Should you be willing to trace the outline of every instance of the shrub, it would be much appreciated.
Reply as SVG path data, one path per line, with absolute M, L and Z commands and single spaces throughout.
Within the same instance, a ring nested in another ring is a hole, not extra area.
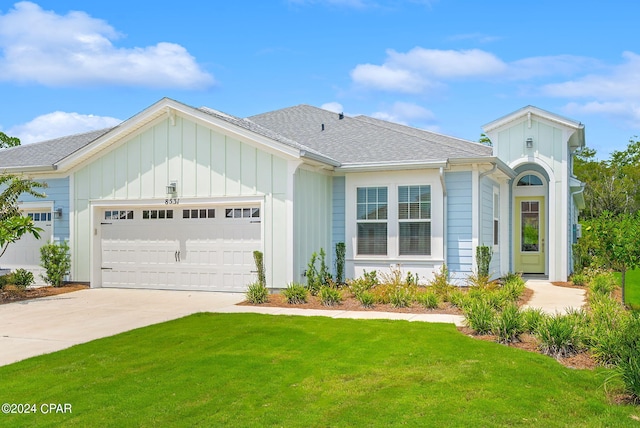
M 537 334 L 539 326 L 547 315 L 539 308 L 528 308 L 522 311 L 521 310 L 523 321 L 523 330 L 528 333 Z
M 253 283 L 249 285 L 246 294 L 247 301 L 253 304 L 260 304 L 267 303 L 269 294 L 267 288 L 263 284 L 258 281 Z
M 459 289 L 454 289 L 448 293 L 448 301 L 454 306 L 460 309 L 466 308 L 470 303 L 472 299 L 468 295 L 468 294 Z
M 340 284 L 344 283 L 345 258 L 346 248 L 344 242 L 338 242 L 335 247 L 336 258 L 335 262 L 336 266 L 336 283 Z
M 21 269 L 16 269 L 13 273 L 13 284 L 20 288 L 24 289 L 29 286 L 33 284 L 35 281 L 33 273 L 24 269 L 20 268 Z
M 257 250 L 253 252 L 254 261 L 256 266 L 257 271 L 258 281 L 262 286 L 266 287 L 266 281 L 264 265 L 264 257 L 262 252 Z
M 395 308 L 402 308 L 409 307 L 413 300 L 413 294 L 409 288 L 400 286 L 401 287 L 395 287 L 390 296 L 390 301 L 391 305 Z
M 428 284 L 435 292 L 437 294 L 445 301 L 449 299 L 449 294 L 453 291 L 453 286 L 449 282 L 449 274 L 447 266 L 443 265 L 439 272 L 434 272 L 434 277 Z
M 470 287 L 476 288 L 493 290 L 493 289 L 497 288 L 497 284 L 495 281 L 491 281 L 489 275 L 482 275 L 478 273 L 473 273 L 467 276 L 467 282 Z
M 510 300 L 515 302 L 521 297 L 525 290 L 525 281 L 520 276 L 514 275 L 504 279 L 503 285 L 501 290 Z
M 492 251 L 490 247 L 482 245 L 476 247 L 476 255 L 478 276 L 483 277 L 489 277 L 489 272 L 490 264 L 492 256 Z
M 380 304 L 389 304 L 391 300 L 391 295 L 395 289 L 395 287 L 391 285 L 387 284 L 380 284 L 371 289 L 371 291 L 375 298 L 375 303 Z
M 291 283 L 282 292 L 286 299 L 288 304 L 301 304 L 307 302 L 307 298 L 308 290 L 302 284 L 296 283 Z
M 329 286 L 322 286 L 319 291 L 318 295 L 321 301 L 324 306 L 334 306 L 338 304 L 342 301 L 342 296 L 340 290 Z
M 63 284 L 65 276 L 70 273 L 71 264 L 71 260 L 69 252 L 69 247 L 66 241 L 64 241 L 60 244 L 53 243 L 47 244 L 40 248 L 41 256 L 41 265 L 45 270 L 45 275 L 41 275 L 45 282 L 55 287 L 59 287 Z
M 0 290 L 3 290 L 7 285 L 11 285 L 15 283 L 14 278 L 14 274 L 12 273 L 7 273 L 7 274 L 0 276 Z
M 569 315 L 555 314 L 555 315 L 544 318 L 538 327 L 536 335 L 540 342 L 540 349 L 545 354 L 557 358 L 572 355 L 580 348 L 578 328 L 576 324 L 577 318 Z
M 373 293 L 369 291 L 364 291 L 355 296 L 358 301 L 359 301 L 362 306 L 366 308 L 372 308 L 375 302 L 375 297 Z
M 595 276 L 591 282 L 589 288 L 590 293 L 597 294 L 606 295 L 610 296 L 617 287 L 617 282 L 613 274 L 609 273 L 603 273 Z
M 428 309 L 435 309 L 439 307 L 441 302 L 441 297 L 432 290 L 428 290 L 423 293 L 417 295 L 416 300 L 424 307 Z
M 640 352 L 637 352 L 626 355 L 620 362 L 617 370 L 621 378 L 624 383 L 626 392 L 633 396 L 635 402 L 640 401 Z
M 510 343 L 519 340 L 520 335 L 525 332 L 524 323 L 524 318 L 518 307 L 515 303 L 510 303 L 504 307 L 504 309 L 495 316 L 492 322 L 491 331 L 498 336 L 498 341 L 501 343 Z
M 318 273 L 316 266 L 316 262 L 318 257 L 317 253 L 313 252 L 307 267 L 305 273 L 307 280 L 307 288 L 311 294 L 315 296 L 319 291 L 322 285 L 322 282 Z
M 495 313 L 495 311 L 491 304 L 484 299 L 481 298 L 477 299 L 472 299 L 468 305 L 464 308 L 465 320 L 466 324 L 478 334 L 486 334 L 491 331 L 492 323 Z
M 588 284 L 589 279 L 586 273 L 574 273 L 571 277 L 572 283 L 575 285 L 580 286 L 584 286 Z

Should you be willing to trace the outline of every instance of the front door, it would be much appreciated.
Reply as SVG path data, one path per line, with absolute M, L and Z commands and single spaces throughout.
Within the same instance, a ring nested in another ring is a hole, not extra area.
M 515 252 L 515 268 L 517 272 L 536 274 L 545 274 L 545 216 L 544 197 L 517 197 L 515 201 L 516 205 Z

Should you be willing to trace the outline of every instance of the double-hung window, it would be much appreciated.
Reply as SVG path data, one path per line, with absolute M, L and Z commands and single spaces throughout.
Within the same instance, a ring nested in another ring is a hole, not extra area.
M 387 255 L 387 230 L 388 208 L 388 191 L 387 187 L 359 187 L 357 190 L 357 255 Z
M 413 186 L 398 186 L 398 209 L 399 231 L 399 255 L 431 255 L 431 187 L 428 185 L 417 185 Z

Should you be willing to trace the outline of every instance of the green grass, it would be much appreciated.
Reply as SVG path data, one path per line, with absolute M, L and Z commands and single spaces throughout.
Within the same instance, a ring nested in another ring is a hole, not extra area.
M 71 403 L 72 414 L 0 415 L 1 426 L 257 426 L 313 427 L 324 426 L 545 426 L 638 426 L 639 407 L 612 404 L 607 395 L 619 387 L 618 381 L 602 386 L 612 372 L 602 369 L 593 371 L 568 369 L 548 357 L 473 339 L 458 332 L 453 325 L 398 321 L 337 319 L 246 314 L 199 314 L 129 332 L 0 368 L 0 403 Z
M 636 310 L 640 310 L 640 269 L 636 270 L 626 272 L 626 275 L 625 299 L 627 304 Z M 620 279 L 620 274 L 616 274 L 619 281 Z

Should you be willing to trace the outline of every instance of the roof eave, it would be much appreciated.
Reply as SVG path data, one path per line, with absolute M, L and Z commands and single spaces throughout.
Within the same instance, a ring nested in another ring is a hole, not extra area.
M 446 160 L 442 161 L 435 161 L 395 162 L 380 162 L 358 163 L 342 163 L 335 171 L 348 172 L 365 172 L 378 171 L 399 170 L 422 169 L 437 169 L 448 166 L 448 162 Z
M 29 166 L 9 167 L 3 168 L 2 171 L 4 173 L 17 174 L 21 173 L 44 172 L 50 172 L 55 171 L 58 169 L 57 165 L 37 165 L 35 166 Z
M 467 158 L 457 158 L 449 159 L 449 163 L 453 165 L 476 164 L 492 164 L 496 165 L 497 169 L 506 175 L 510 179 L 514 179 L 517 175 L 514 170 L 510 167 L 503 161 L 497 157 L 493 156 L 494 157 Z

